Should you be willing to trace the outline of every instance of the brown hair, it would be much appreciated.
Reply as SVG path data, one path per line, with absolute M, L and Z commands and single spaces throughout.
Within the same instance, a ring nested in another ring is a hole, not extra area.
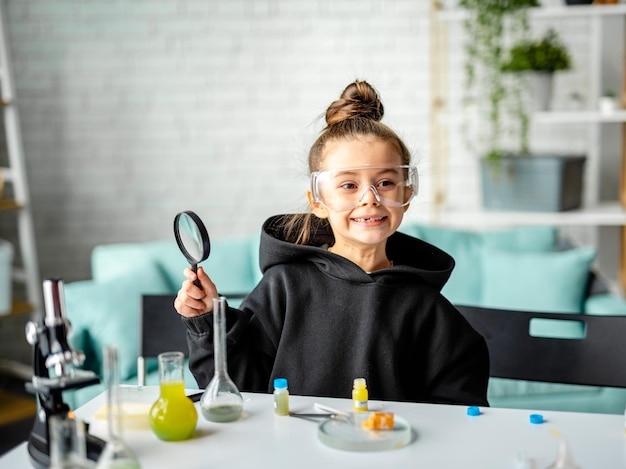
M 310 173 L 321 170 L 325 155 L 324 151 L 328 142 L 342 140 L 348 140 L 370 135 L 392 144 L 396 149 L 401 158 L 401 164 L 406 165 L 410 164 L 411 158 L 410 151 L 394 131 L 380 121 L 384 114 L 384 107 L 376 90 L 368 82 L 356 80 L 345 88 L 340 97 L 329 105 L 325 115 L 327 125 L 313 144 L 309 152 L 308 164 Z M 321 220 L 311 213 L 300 213 L 288 217 L 284 224 L 288 238 L 295 237 L 295 244 L 307 244 L 314 233 L 320 230 L 330 231 L 327 220 Z

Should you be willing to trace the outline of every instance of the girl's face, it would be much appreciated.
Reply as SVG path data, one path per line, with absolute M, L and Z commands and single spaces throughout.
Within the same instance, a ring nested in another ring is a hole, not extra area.
M 385 248 L 387 238 L 397 230 L 408 207 L 388 207 L 381 204 L 372 190 L 365 190 L 361 199 L 354 208 L 344 211 L 333 211 L 325 207 L 319 202 L 310 201 L 313 213 L 319 217 L 328 219 L 334 233 L 335 241 L 333 252 L 346 255 L 350 252 Z M 356 172 L 354 183 L 360 187 L 374 186 L 387 177 L 384 165 L 402 165 L 401 157 L 392 144 L 372 136 L 364 136 L 353 140 L 330 141 L 326 145 L 321 170 L 325 171 L 368 166 L 378 166 L 378 168 L 364 168 Z M 411 191 L 407 190 L 405 201 L 410 195 Z M 381 186 L 381 192 L 387 188 Z

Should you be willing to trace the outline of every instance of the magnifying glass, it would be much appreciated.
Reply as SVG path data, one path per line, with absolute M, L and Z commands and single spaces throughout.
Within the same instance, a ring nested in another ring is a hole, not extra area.
M 197 265 L 208 258 L 210 253 L 210 241 L 208 233 L 201 219 L 192 211 L 185 211 L 177 214 L 174 220 L 174 234 L 179 248 L 186 259 L 189 262 L 194 273 L 197 273 Z M 200 286 L 200 281 L 196 278 L 193 285 Z

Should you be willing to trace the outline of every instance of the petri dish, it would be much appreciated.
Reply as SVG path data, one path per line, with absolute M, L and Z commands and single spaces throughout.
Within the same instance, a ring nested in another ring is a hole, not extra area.
M 319 441 L 328 446 L 339 450 L 367 452 L 382 451 L 400 448 L 405 446 L 411 442 L 411 428 L 407 421 L 396 415 L 394 417 L 394 428 L 391 430 L 375 430 L 365 429 L 361 426 L 360 422 L 353 419 L 326 419 L 318 425 L 318 437 Z

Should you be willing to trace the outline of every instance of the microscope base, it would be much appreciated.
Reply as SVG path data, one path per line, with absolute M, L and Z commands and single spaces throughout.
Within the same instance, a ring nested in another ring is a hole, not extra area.
M 32 431 L 29 436 L 27 448 L 32 465 L 37 469 L 45 469 L 49 468 L 51 463 L 47 423 L 36 416 Z M 97 462 L 107 442 L 86 432 L 85 438 L 86 440 L 86 455 L 89 460 Z

